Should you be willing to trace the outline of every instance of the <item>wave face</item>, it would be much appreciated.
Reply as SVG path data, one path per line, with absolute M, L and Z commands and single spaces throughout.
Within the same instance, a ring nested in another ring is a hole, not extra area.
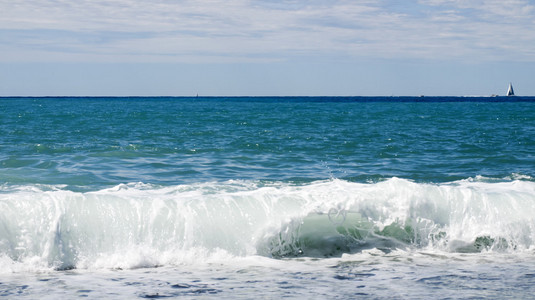
M 214 257 L 244 257 L 258 255 L 277 258 L 302 256 L 311 257 L 330 257 L 376 248 L 386 253 L 395 249 L 458 252 L 516 252 L 534 249 L 535 239 L 535 182 L 527 180 L 493 182 L 477 180 L 465 180 L 440 184 L 424 184 L 396 178 L 376 183 L 356 183 L 339 180 L 322 181 L 304 185 L 250 181 L 234 181 L 160 187 L 140 183 L 121 185 L 93 192 L 74 192 L 51 186 L 4 186 L 0 188 L 0 269 L 8 271 L 50 269 L 68 269 L 131 268 L 204 262 Z

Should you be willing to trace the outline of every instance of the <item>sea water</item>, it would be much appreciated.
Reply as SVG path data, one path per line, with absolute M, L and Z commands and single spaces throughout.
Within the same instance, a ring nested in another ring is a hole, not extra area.
M 411 298 L 528 298 L 535 292 L 535 97 L 469 97 L 384 97 L 106 98 L 0 98 L 0 297 L 31 299 L 75 298 L 79 297 L 120 299 L 182 297 L 219 298 L 319 298 L 340 299 Z

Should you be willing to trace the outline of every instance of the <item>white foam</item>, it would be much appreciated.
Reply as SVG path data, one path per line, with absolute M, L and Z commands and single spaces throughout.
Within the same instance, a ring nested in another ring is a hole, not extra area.
M 36 186 L 16 187 L 3 187 L 0 198 L 0 269 L 9 271 L 74 267 L 87 269 L 112 268 L 128 269 L 166 265 L 176 265 L 200 261 L 274 255 L 275 246 L 294 244 L 290 247 L 301 247 L 305 238 L 317 246 L 309 246 L 309 253 L 320 254 L 325 243 L 347 243 L 350 251 L 366 251 L 377 247 L 405 245 L 410 248 L 444 251 L 524 251 L 534 248 L 535 237 L 535 182 L 521 180 L 494 182 L 466 180 L 443 184 L 424 184 L 396 178 L 376 183 L 355 183 L 338 180 L 323 181 L 304 185 L 292 185 L 285 183 L 261 184 L 257 182 L 239 181 L 162 187 L 145 184 L 124 184 L 108 189 L 83 193 Z M 333 222 L 330 212 L 338 212 L 344 219 Z

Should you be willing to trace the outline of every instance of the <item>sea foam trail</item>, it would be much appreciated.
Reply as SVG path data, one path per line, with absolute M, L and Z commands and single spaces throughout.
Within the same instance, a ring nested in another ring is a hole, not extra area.
M 299 185 L 238 181 L 160 187 L 144 184 L 123 184 L 109 189 L 82 193 L 41 186 L 3 186 L 0 191 L 0 269 L 5 271 L 82 268 L 136 268 L 210 261 L 212 257 L 243 257 L 257 255 L 277 258 L 301 256 L 330 257 L 375 248 L 386 252 L 396 249 L 421 249 L 454 252 L 519 252 L 533 249 L 535 238 L 535 182 L 523 180 L 496 182 L 484 182 L 468 180 L 442 184 L 424 184 L 396 178 L 376 183 L 357 183 L 335 180 Z

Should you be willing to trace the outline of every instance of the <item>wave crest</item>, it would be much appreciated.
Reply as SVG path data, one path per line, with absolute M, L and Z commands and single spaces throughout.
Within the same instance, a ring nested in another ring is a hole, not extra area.
M 18 264 L 60 269 L 79 268 L 131 268 L 203 261 L 215 255 L 240 257 L 258 255 L 278 258 L 299 256 L 320 257 L 338 256 L 373 248 L 387 252 L 397 248 L 460 252 L 501 251 L 515 252 L 533 248 L 535 237 L 535 183 L 530 181 L 486 182 L 467 180 L 442 184 L 424 184 L 396 178 L 368 184 L 334 180 L 301 185 L 236 181 L 165 187 L 142 184 L 128 184 L 93 192 L 78 193 L 55 188 L 32 186 L 12 188 L 3 187 L 0 196 L 0 262 L 3 266 Z

